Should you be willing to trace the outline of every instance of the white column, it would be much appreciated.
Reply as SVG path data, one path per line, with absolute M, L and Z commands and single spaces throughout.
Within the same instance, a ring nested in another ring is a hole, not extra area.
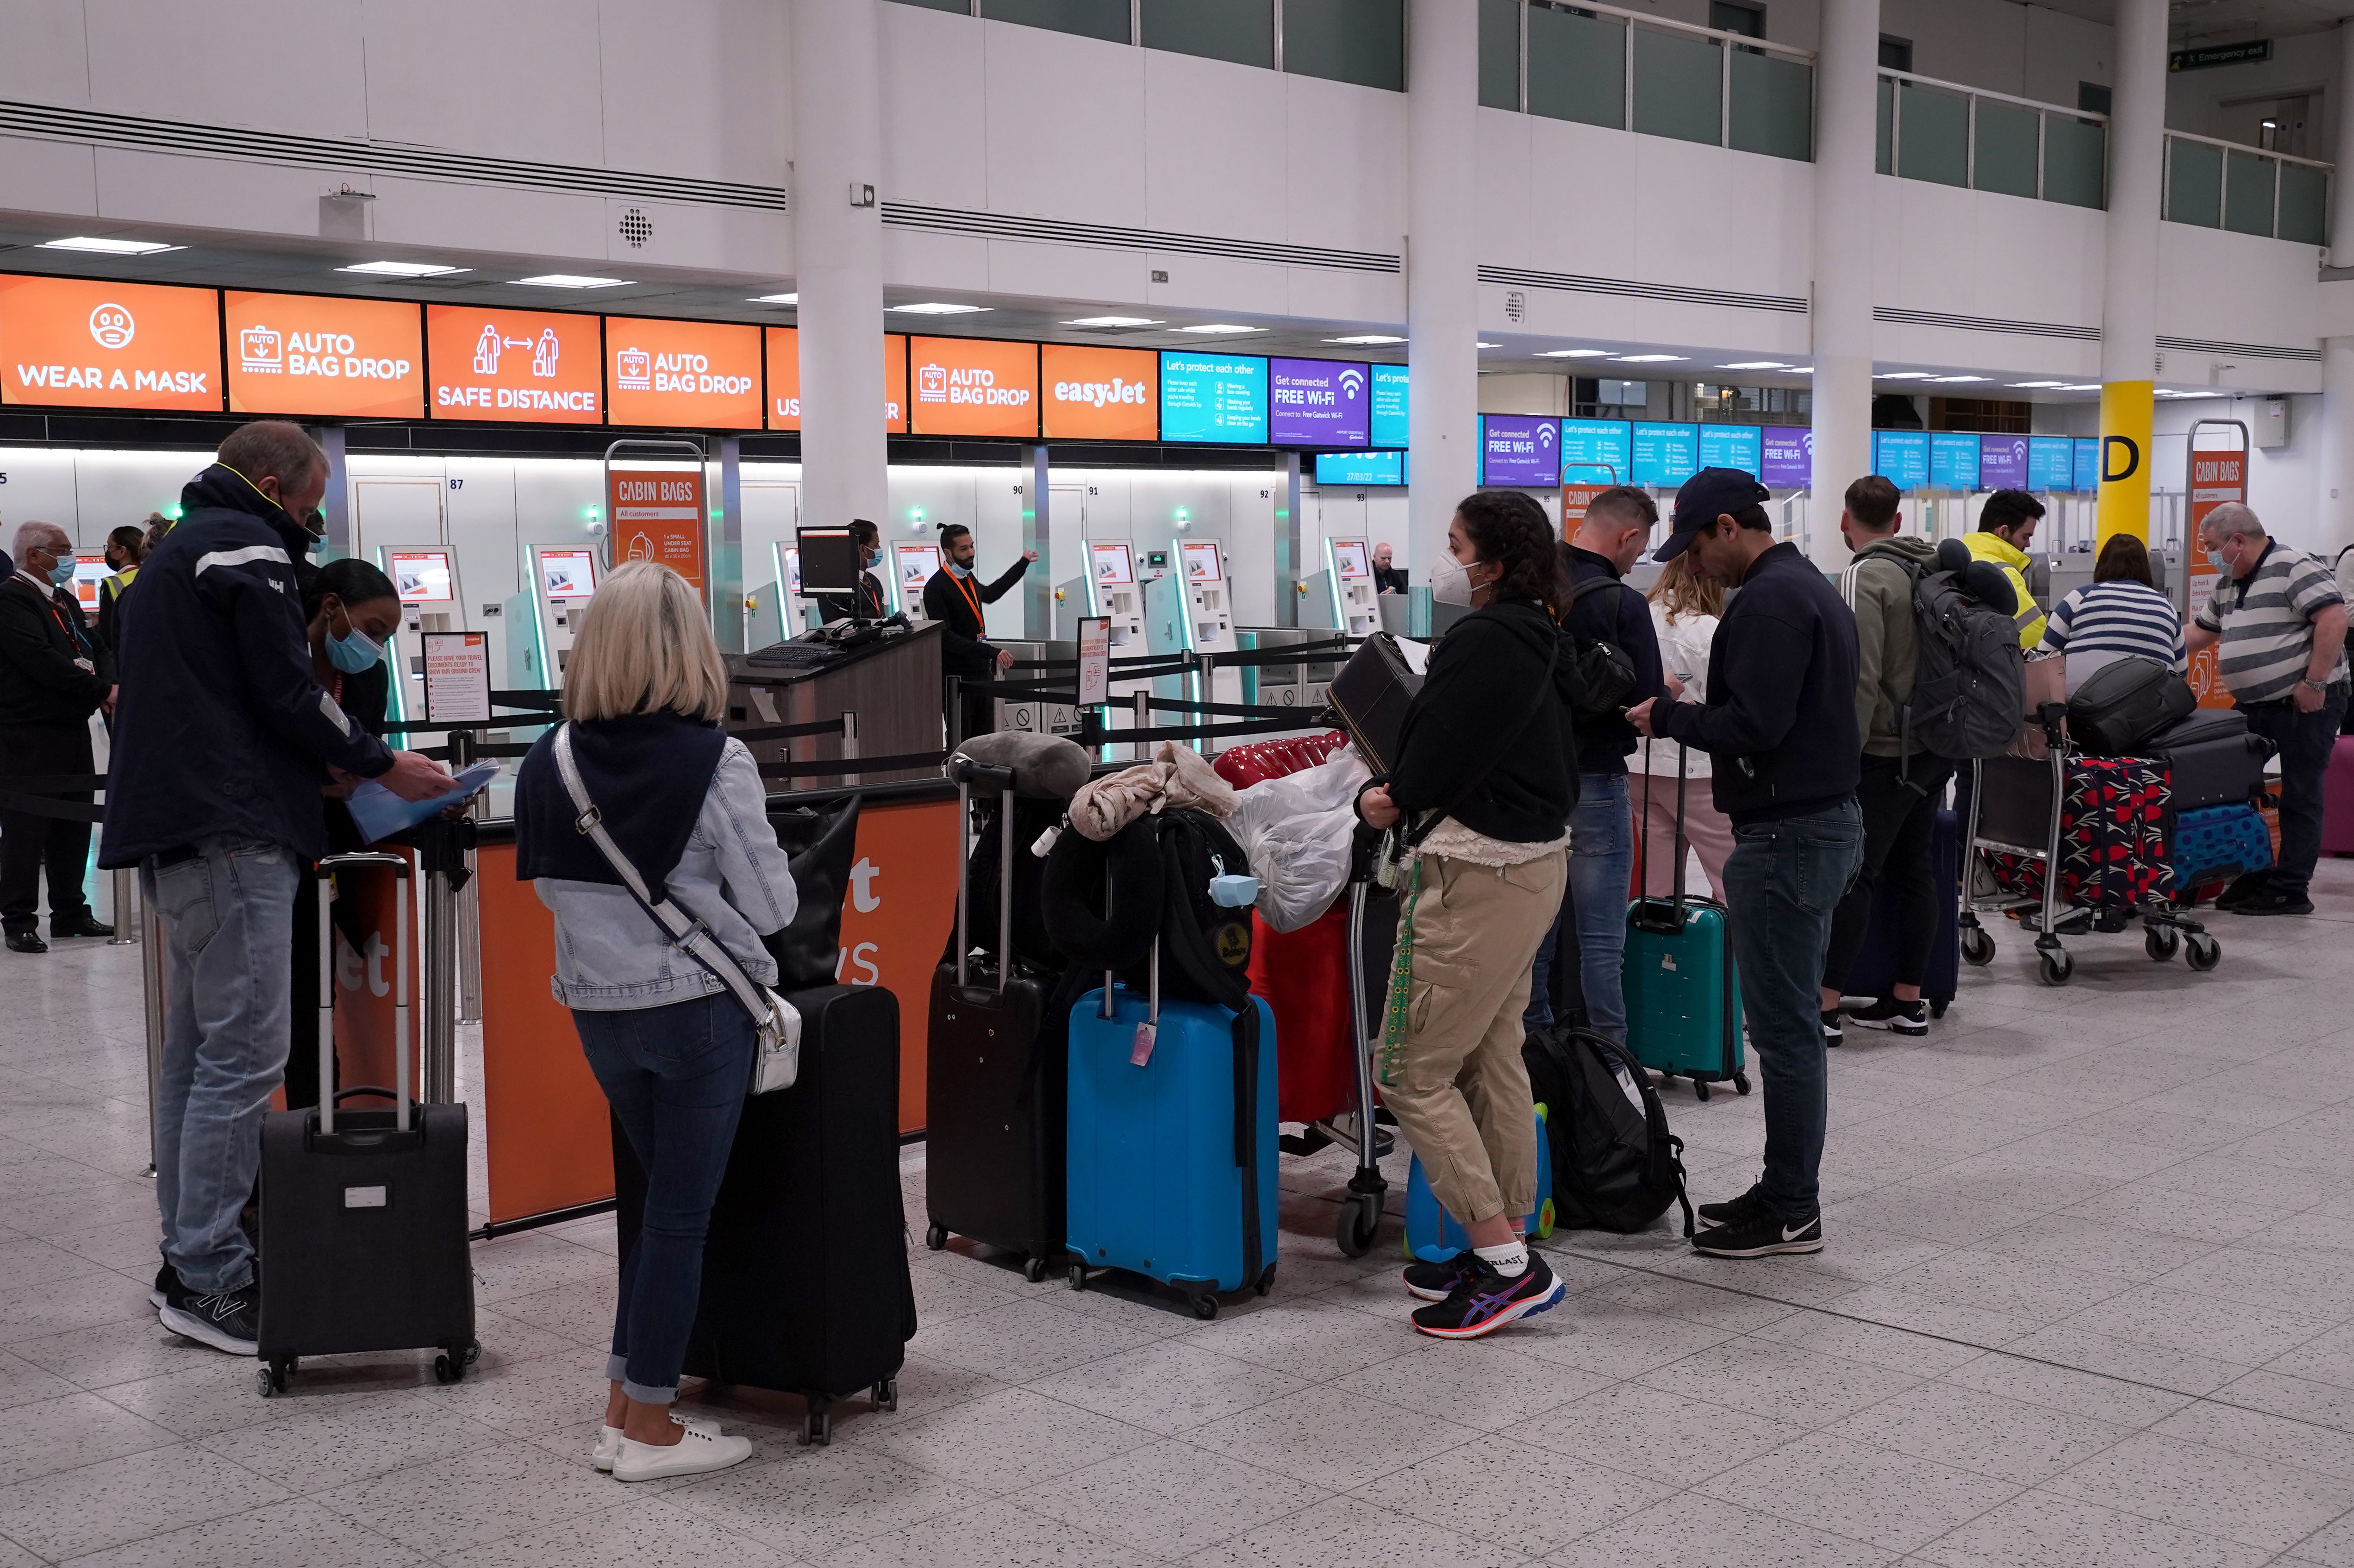
M 2157 256 L 2163 182 L 2165 96 L 2168 73 L 2168 0 L 2116 0 L 2114 110 L 2110 122 L 2102 356 L 2102 464 L 2096 529 L 2100 541 L 2123 531 L 2147 539 L 2156 348 Z
M 1454 506 L 1477 485 L 1478 328 L 1476 164 L 1478 74 L 1478 0 L 1409 0 L 1406 274 L 1410 418 L 1407 567 L 1416 586 L 1427 584 L 1430 563 L 1442 548 Z
M 1872 391 L 1873 193 L 1879 0 L 1823 0 L 1818 67 L 1813 207 L 1812 390 L 1812 481 L 1808 514 L 1811 555 L 1820 565 L 1841 566 L 1849 556 L 1836 527 L 1846 485 L 1871 471 L 1871 406 Z
M 2328 558 L 2354 540 L 2354 337 L 2335 336 L 2323 339 L 2324 385 L 2320 413 L 2322 423 L 2312 549 Z M 2354 85 L 2354 22 L 2341 21 L 2339 26 L 2341 101 L 2332 105 L 2336 122 L 2335 154 L 2337 167 L 2331 177 L 2332 222 L 2329 266 L 2354 269 L 2354 106 L 2343 101 L 2343 88 Z
M 801 376 L 803 518 L 811 524 L 840 524 L 860 516 L 887 526 L 880 205 L 864 205 L 882 183 L 877 0 L 795 0 L 792 65 L 794 170 L 792 193 Z

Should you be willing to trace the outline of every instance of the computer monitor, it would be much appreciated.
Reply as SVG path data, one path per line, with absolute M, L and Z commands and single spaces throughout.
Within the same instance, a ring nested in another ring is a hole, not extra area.
M 863 569 L 860 548 L 849 527 L 803 527 L 795 531 L 801 566 L 801 586 L 800 591 L 805 595 L 854 595 Z

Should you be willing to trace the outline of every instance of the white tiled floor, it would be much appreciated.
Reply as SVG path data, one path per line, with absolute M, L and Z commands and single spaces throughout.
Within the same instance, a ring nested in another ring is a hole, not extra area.
M 477 1247 L 484 1361 L 476 1380 L 440 1389 L 408 1355 L 311 1366 L 290 1399 L 261 1401 L 241 1364 L 163 1333 L 143 1295 L 154 1262 L 136 949 L 77 943 L 0 965 L 0 1568 L 47 1562 L 178 1568 L 404 1564 L 1204 1564 L 1879 1565 L 2354 1563 L 2354 1016 L 2346 949 L 2354 931 L 2354 863 L 2327 862 L 2308 920 L 2218 919 L 2224 964 L 2211 976 L 2147 962 L 2134 938 L 2083 938 L 2072 987 L 2038 988 L 2016 931 L 1923 1044 L 1859 1033 L 1835 1058 L 1824 1255 L 1748 1266 L 1695 1259 L 1671 1234 L 1556 1235 L 1551 1256 L 1575 1293 L 1561 1309 L 1486 1342 L 1439 1345 L 1406 1330 L 1393 1224 L 1373 1259 L 1344 1261 L 1330 1239 L 1344 1159 L 1288 1163 L 1278 1288 L 1204 1325 L 1134 1289 L 1074 1294 L 963 1250 L 912 1250 L 922 1319 L 893 1415 L 847 1409 L 828 1449 L 800 1446 L 794 1401 L 739 1402 L 723 1414 L 760 1440 L 751 1465 L 695 1482 L 624 1489 L 587 1467 L 613 1274 L 610 1224 L 589 1221 Z M 1756 1098 L 1667 1097 L 1702 1198 L 1746 1183 L 1763 1138 Z M 913 1233 L 922 1232 L 921 1149 L 906 1161 Z

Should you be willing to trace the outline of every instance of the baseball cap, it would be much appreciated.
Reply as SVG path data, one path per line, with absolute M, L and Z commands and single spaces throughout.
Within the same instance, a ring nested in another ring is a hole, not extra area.
M 1653 554 L 1652 559 L 1664 564 L 1684 552 L 1700 531 L 1712 524 L 1717 517 L 1770 499 L 1770 492 L 1750 472 L 1732 468 L 1713 467 L 1700 469 L 1680 487 L 1671 513 L 1671 536 Z

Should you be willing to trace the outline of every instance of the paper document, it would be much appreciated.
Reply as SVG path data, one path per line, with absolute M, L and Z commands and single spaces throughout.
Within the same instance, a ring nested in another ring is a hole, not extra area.
M 482 761 L 455 775 L 458 789 L 432 799 L 415 802 L 402 800 L 374 779 L 360 782 L 345 803 L 365 841 L 370 844 L 433 818 L 451 806 L 462 803 L 488 786 L 498 774 L 501 764 L 495 759 Z

